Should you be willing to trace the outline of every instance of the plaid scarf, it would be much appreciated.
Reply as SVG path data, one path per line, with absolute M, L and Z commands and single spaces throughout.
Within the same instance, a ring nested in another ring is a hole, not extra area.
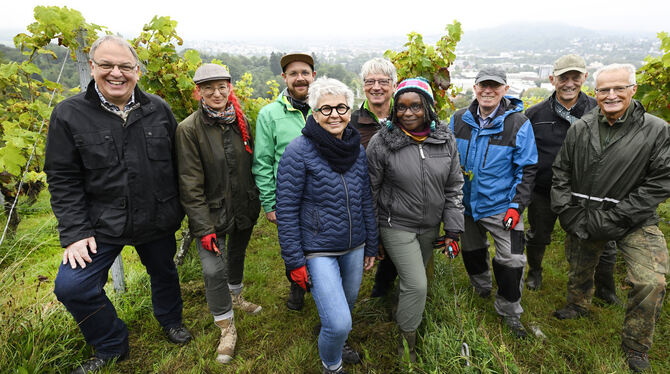
M 233 106 L 229 100 L 226 105 L 223 111 L 218 111 L 212 108 L 205 104 L 204 99 L 201 102 L 203 110 L 209 118 L 219 119 L 223 121 L 224 123 L 229 124 L 235 122 L 237 118 L 235 110 Z

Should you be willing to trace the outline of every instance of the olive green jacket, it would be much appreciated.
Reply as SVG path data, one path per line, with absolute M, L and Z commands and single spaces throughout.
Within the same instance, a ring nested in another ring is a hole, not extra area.
M 256 224 L 260 209 L 259 193 L 251 173 L 252 155 L 246 151 L 237 123 L 227 124 L 215 119 L 209 118 L 200 108 L 179 124 L 176 131 L 176 146 L 179 174 L 180 200 L 189 219 L 189 227 L 193 235 L 200 237 L 213 233 L 221 234 L 252 227 Z M 247 132 L 251 134 L 250 128 L 246 122 Z M 249 146 L 253 149 L 253 142 L 251 138 Z
M 564 230 L 582 239 L 597 240 L 618 240 L 638 227 L 656 224 L 660 221 L 655 209 L 670 196 L 670 125 L 663 120 L 645 112 L 643 105 L 634 100 L 631 104 L 635 107 L 626 120 L 625 127 L 618 130 L 606 148 L 601 146 L 598 121 L 599 109 L 592 110 L 569 128 L 563 145 L 553 164 L 553 181 L 551 193 L 552 210 L 558 214 Z

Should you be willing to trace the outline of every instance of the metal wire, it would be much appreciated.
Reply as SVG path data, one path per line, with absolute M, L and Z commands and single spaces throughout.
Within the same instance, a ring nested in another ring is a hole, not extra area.
M 38 132 L 38 135 L 33 145 L 32 150 L 28 159 L 21 179 L 20 179 L 15 198 L 10 209 L 0 242 L 0 247 L 4 241 L 11 219 L 14 210 L 16 206 L 23 183 L 23 182 L 27 175 L 29 166 L 32 160 L 36 150 L 37 144 L 40 138 L 41 133 L 46 122 L 46 118 L 43 118 L 41 125 Z M 63 61 L 59 74 L 56 81 L 56 84 L 59 84 L 64 68 L 66 62 L 68 58 L 69 53 L 66 52 Z M 49 98 L 48 108 L 50 108 L 55 95 L 56 87 L 52 91 L 50 99 Z
M 465 338 L 463 320 L 461 314 L 460 306 L 456 294 L 457 292 L 455 284 L 452 262 L 453 258 L 449 255 L 449 267 L 454 295 L 454 302 L 457 313 L 460 328 L 461 346 L 461 355 L 465 358 L 466 362 L 466 366 L 470 366 L 470 352 L 468 344 L 465 342 Z

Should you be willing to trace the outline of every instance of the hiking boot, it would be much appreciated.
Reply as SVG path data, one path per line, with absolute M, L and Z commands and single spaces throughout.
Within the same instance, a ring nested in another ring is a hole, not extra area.
M 124 360 L 129 357 L 129 353 L 127 350 L 125 353 L 118 356 L 107 358 L 101 358 L 94 356 L 83 362 L 75 369 L 70 374 L 85 374 L 90 372 L 94 373 L 100 371 L 104 367 L 109 364 L 113 362 L 119 362 Z
M 323 369 L 322 373 L 325 374 L 347 374 L 344 370 L 342 365 L 340 365 L 337 369 L 333 370 L 328 369 L 327 367 L 323 366 L 323 362 L 322 364 Z
M 360 364 L 362 361 L 360 354 L 356 351 L 346 342 L 345 343 L 342 350 L 342 360 L 344 363 L 352 365 L 353 364 Z
M 480 298 L 484 299 L 488 299 L 491 295 L 491 290 L 489 289 L 485 289 L 479 290 L 475 288 L 475 292 Z
M 263 310 L 261 306 L 250 302 L 246 300 L 242 297 L 242 293 L 235 294 L 231 292 L 233 307 L 243 311 L 250 314 L 256 314 Z
M 215 323 L 221 330 L 220 342 L 217 348 L 217 354 L 216 361 L 223 364 L 227 363 L 231 361 L 234 353 L 237 337 L 237 333 L 235 327 L 233 317 L 229 319 L 224 319 L 219 321 L 215 321 Z
M 192 338 L 192 336 L 186 328 L 182 325 L 176 327 L 164 328 L 164 331 L 170 341 L 175 344 L 185 344 L 189 342 Z
M 405 332 L 399 329 L 399 333 L 398 356 L 402 361 L 405 357 L 405 347 L 404 342 L 406 342 L 408 350 L 409 356 L 409 362 L 416 362 L 416 354 L 415 350 L 416 340 L 416 331 Z
M 594 302 L 609 305 L 623 306 L 622 302 L 613 291 L 600 288 L 597 288 L 594 294 Z
M 647 353 L 641 352 L 628 348 L 622 344 L 622 348 L 626 356 L 627 362 L 631 371 L 637 373 L 642 372 L 650 368 L 650 364 L 649 362 Z
M 542 269 L 530 269 L 528 273 L 528 275 L 526 279 L 526 288 L 533 291 L 538 290 L 540 289 L 542 282 Z
M 506 326 L 510 329 L 514 336 L 520 339 L 525 339 L 527 336 L 527 332 L 525 328 L 521 322 L 519 316 L 503 316 L 503 321 Z
M 290 291 L 288 299 L 286 303 L 287 308 L 291 310 L 299 311 L 303 308 L 304 304 L 304 300 L 305 290 L 296 283 L 291 282 Z
M 578 306 L 571 304 L 569 304 L 561 309 L 554 311 L 552 315 L 556 318 L 560 320 L 569 319 L 574 319 L 589 315 L 588 314 L 588 311 Z
M 371 291 L 370 297 L 374 298 L 385 297 L 388 292 L 390 288 L 388 284 L 383 284 L 380 282 L 375 282 Z

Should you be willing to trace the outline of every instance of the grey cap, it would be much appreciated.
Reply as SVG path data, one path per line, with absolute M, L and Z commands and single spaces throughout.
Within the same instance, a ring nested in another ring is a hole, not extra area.
M 554 68 L 553 75 L 558 76 L 563 74 L 569 71 L 577 71 L 583 73 L 587 73 L 586 65 L 585 60 L 581 57 L 577 55 L 573 54 L 569 54 L 561 57 L 557 59 L 554 63 Z
M 220 65 L 211 63 L 207 63 L 201 65 L 196 71 L 193 79 L 194 83 L 199 84 L 207 81 L 220 80 L 231 80 L 231 76 L 227 69 Z
M 293 62 L 299 61 L 308 64 L 314 71 L 314 61 L 311 55 L 303 53 L 290 53 L 292 54 L 287 54 L 282 57 L 280 63 L 283 73 L 286 69 L 286 66 Z
M 498 68 L 492 67 L 481 69 L 478 73 L 475 80 L 475 85 L 483 81 L 494 81 L 504 85 L 507 85 L 506 77 L 506 73 L 502 70 Z

